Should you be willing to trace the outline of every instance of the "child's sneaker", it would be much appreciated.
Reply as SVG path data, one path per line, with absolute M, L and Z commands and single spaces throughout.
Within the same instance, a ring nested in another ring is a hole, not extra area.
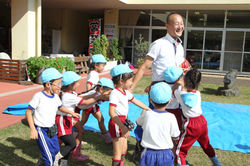
M 104 133 L 106 134 L 102 134 L 103 137 L 106 144 L 108 144 L 112 143 L 112 139 L 109 132 Z
M 218 160 L 217 156 L 213 156 L 215 157 L 210 157 L 211 162 L 212 160 L 213 166 L 221 166 L 220 162 Z
M 73 149 L 72 156 L 73 161 L 74 160 L 81 161 L 85 161 L 89 159 L 89 157 L 87 155 L 81 154 L 81 143 L 79 146 L 78 144 L 74 150 Z

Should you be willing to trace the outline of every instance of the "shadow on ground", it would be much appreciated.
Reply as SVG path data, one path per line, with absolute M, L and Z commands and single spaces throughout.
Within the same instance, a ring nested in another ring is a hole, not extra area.
M 1 148 L 0 155 L 0 161 L 5 165 L 25 166 L 34 165 L 34 163 L 33 162 L 26 159 L 28 155 L 31 159 L 34 159 L 38 157 L 39 156 L 38 149 L 36 146 L 36 142 L 34 141 L 25 140 L 17 138 L 13 138 L 11 137 L 6 140 L 13 144 L 13 146 L 11 146 L 5 145 L 1 143 L 0 144 L 0 150 Z M 25 157 L 22 157 L 22 155 L 25 155 Z M 17 151 L 21 151 L 22 152 L 17 152 Z
M 201 94 L 202 93 L 210 95 L 218 95 L 218 93 L 217 89 L 208 88 L 204 88 L 201 90 Z

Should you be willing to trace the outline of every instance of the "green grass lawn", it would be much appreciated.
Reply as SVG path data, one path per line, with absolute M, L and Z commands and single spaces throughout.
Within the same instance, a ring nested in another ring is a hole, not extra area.
M 29 166 L 33 165 L 37 162 L 39 155 L 39 151 L 35 141 L 29 139 L 29 129 L 25 120 L 22 123 L 0 130 L 0 165 L 7 166 Z M 84 141 L 88 141 L 88 144 L 82 146 L 82 152 L 89 155 L 90 159 L 88 162 L 74 162 L 70 160 L 69 164 L 73 166 L 87 165 L 88 166 L 110 166 L 112 157 L 112 145 L 106 145 L 103 140 L 100 134 L 95 132 L 90 131 L 86 131 L 84 138 Z M 220 85 L 209 84 L 203 83 L 199 89 L 202 94 L 202 100 L 207 101 L 214 101 L 224 103 L 249 104 L 250 98 L 250 87 L 240 87 L 241 91 L 241 95 L 237 97 L 229 97 L 217 96 L 213 94 Z M 220 150 L 216 150 L 216 153 L 223 166 L 250 166 L 250 154 L 246 154 L 238 152 L 226 151 Z M 212 164 L 208 158 L 199 147 L 192 147 L 188 154 L 187 159 L 192 165 L 197 166 L 209 166 Z M 130 166 L 136 165 L 132 162 L 132 154 L 135 147 L 136 139 L 130 136 L 128 144 L 128 153 L 126 157 L 126 161 L 125 165 Z M 146 86 L 150 84 L 151 78 L 149 77 L 144 77 L 139 83 L 137 87 L 134 91 L 134 93 L 142 94 Z

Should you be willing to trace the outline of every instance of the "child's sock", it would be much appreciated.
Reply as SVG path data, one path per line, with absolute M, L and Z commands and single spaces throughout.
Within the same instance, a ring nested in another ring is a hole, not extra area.
M 69 160 L 61 159 L 61 161 L 60 166 L 68 166 L 68 163 L 67 165 L 68 161 Z
M 218 160 L 217 156 L 213 156 L 215 157 L 210 157 L 211 162 L 212 160 L 213 166 L 221 166 L 220 162 Z
M 125 158 L 126 153 L 121 155 L 121 159 L 120 166 L 124 166 Z
M 60 152 L 60 150 L 55 157 L 54 164 L 52 165 L 57 166 L 59 166 L 59 163 L 58 163 L 61 158 L 63 158 L 63 157 Z
M 121 160 L 112 159 L 112 166 L 120 166 L 121 162 Z

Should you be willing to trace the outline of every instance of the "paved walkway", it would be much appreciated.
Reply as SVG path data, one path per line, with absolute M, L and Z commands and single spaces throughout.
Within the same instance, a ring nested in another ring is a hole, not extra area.
M 9 106 L 22 103 L 29 102 L 32 98 L 35 93 L 41 91 L 43 88 L 43 86 L 38 84 L 29 85 L 27 86 L 14 83 L 4 82 L 0 82 L 0 129 L 2 129 L 20 122 L 25 118 L 25 116 L 15 115 L 3 114 L 2 112 Z M 79 89 L 78 87 L 78 92 L 82 92 L 84 90 L 85 84 L 86 74 L 84 74 L 81 79 Z M 110 78 L 109 71 L 101 73 L 99 77 L 106 77 Z

